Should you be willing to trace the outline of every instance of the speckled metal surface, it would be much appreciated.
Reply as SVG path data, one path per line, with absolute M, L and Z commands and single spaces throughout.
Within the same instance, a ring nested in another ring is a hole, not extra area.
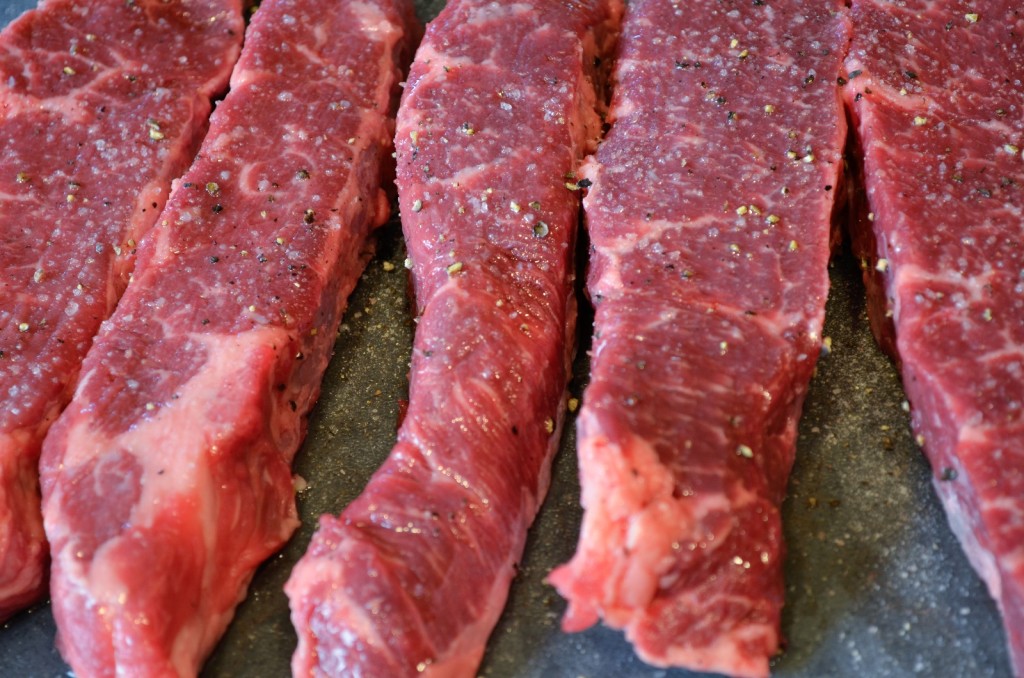
M 858 268 L 848 257 L 839 256 L 834 264 L 825 333 L 832 338 L 832 354 L 821 358 L 801 422 L 797 459 L 784 512 L 788 545 L 787 604 L 782 625 L 789 648 L 774 664 L 773 675 L 791 678 L 895 678 L 907 676 L 1004 678 L 1011 675 L 998 612 L 952 536 L 931 486 L 928 466 L 911 438 L 897 373 L 870 337 Z M 310 485 L 298 498 L 303 525 L 283 551 L 257 572 L 248 598 L 202 673 L 210 678 L 287 676 L 295 642 L 282 585 L 310 539 L 318 514 L 340 511 L 359 491 L 392 447 L 400 400 L 406 395 L 406 376 L 413 326 L 408 314 L 404 252 L 397 223 L 383 230 L 379 250 L 352 298 L 306 441 L 294 468 Z M 542 580 L 550 569 L 573 555 L 581 515 L 571 419 L 554 467 L 552 489 L 534 527 L 505 612 L 492 638 L 479 674 L 491 678 L 664 676 L 679 678 L 696 674 L 651 668 L 638 661 L 620 633 L 599 626 L 577 635 L 562 634 L 557 625 L 565 604 Z M 0 631 L 0 676 L 51 678 L 69 673 L 54 647 L 55 628 L 48 604 L 42 604 L 10 620 Z M 5 24 L 31 5 L 29 0 L 0 0 L 0 23 Z M 581 349 L 572 390 L 579 396 L 587 370 L 585 350 Z M 434 16 L 444 1 L 417 2 L 423 19 Z

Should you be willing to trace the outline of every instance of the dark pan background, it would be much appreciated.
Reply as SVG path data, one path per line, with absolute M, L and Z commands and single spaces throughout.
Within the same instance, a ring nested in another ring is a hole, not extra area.
M 1006 677 L 1011 675 L 1000 620 L 995 606 L 958 547 L 932 490 L 928 465 L 912 440 L 897 373 L 871 340 L 857 265 L 845 253 L 834 261 L 826 327 L 833 351 L 820 360 L 801 422 L 797 459 L 784 510 L 788 544 L 787 603 L 782 624 L 789 650 L 774 662 L 773 674 L 790 678 L 935 677 Z M 382 231 L 378 253 L 351 299 L 320 401 L 311 417 L 308 437 L 294 468 L 310 485 L 298 498 L 303 525 L 283 551 L 259 570 L 235 620 L 202 672 L 207 677 L 275 677 L 287 675 L 295 642 L 282 585 L 308 543 L 319 514 L 340 511 L 357 494 L 392 447 L 400 398 L 404 398 L 412 329 L 406 298 L 405 253 L 396 221 Z M 654 669 L 637 660 L 620 633 L 599 626 L 577 635 L 563 634 L 557 625 L 566 605 L 543 580 L 550 569 L 573 556 L 581 515 L 571 416 L 554 466 L 552 490 L 534 526 L 505 611 L 491 639 L 479 674 L 491 678 L 664 676 L 680 678 L 695 675 L 684 671 Z M 55 628 L 48 602 L 16 616 L 0 630 L 0 676 L 53 678 L 70 674 L 54 647 Z M 580 355 L 572 390 L 579 397 L 586 380 L 589 316 L 582 314 Z M 0 0 L 0 26 L 33 5 L 32 0 Z M 417 1 L 422 19 L 435 17 L 444 0 Z

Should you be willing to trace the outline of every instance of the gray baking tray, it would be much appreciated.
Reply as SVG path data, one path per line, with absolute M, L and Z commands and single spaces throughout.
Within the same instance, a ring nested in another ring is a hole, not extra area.
M 913 441 L 897 372 L 872 341 L 858 268 L 848 255 L 836 255 L 825 329 L 833 350 L 819 361 L 800 428 L 797 459 L 784 510 L 787 543 L 787 602 L 782 625 L 789 647 L 773 664 L 773 675 L 786 678 L 1007 677 L 1011 675 L 1001 622 L 995 606 L 958 547 L 931 487 L 929 466 Z M 287 676 L 295 642 L 282 585 L 308 543 L 320 513 L 341 511 L 358 493 L 392 447 L 401 399 L 405 398 L 412 329 L 406 295 L 405 252 L 397 222 L 381 231 L 378 252 L 351 299 L 319 402 L 311 417 L 308 437 L 296 460 L 295 471 L 309 482 L 298 501 L 303 525 L 283 551 L 260 568 L 235 620 L 202 672 L 207 678 Z M 558 630 L 565 603 L 543 580 L 552 567 L 569 559 L 574 551 L 581 513 L 571 417 L 554 466 L 551 491 L 531 533 L 505 612 L 493 634 L 479 674 L 491 678 L 687 677 L 696 673 L 652 668 L 637 660 L 620 633 L 599 626 L 574 636 Z M 55 628 L 48 602 L 14 617 L 0 631 L 0 676 L 52 678 L 70 674 L 54 647 Z M 581 348 L 571 389 L 577 397 L 585 386 L 588 315 L 581 315 Z M 0 24 L 4 25 L 35 3 L 29 0 L 0 0 Z M 422 18 L 429 21 L 444 4 L 441 0 L 416 2 Z

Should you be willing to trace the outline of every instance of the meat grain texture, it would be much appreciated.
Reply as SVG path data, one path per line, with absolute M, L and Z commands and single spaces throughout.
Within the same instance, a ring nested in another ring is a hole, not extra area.
M 780 508 L 792 464 L 798 416 L 819 350 L 828 283 L 831 219 L 840 178 L 846 126 L 836 81 L 849 39 L 849 21 L 841 2 L 795 1 L 762 3 L 638 0 L 628 4 L 611 110 L 611 129 L 584 173 L 594 183 L 584 203 L 592 248 L 587 288 L 596 310 L 590 381 L 578 422 L 578 444 L 584 521 L 576 555 L 549 578 L 570 603 L 563 628 L 579 631 L 599 620 L 624 631 L 640 656 L 651 664 L 745 676 L 767 676 L 770 658 L 779 651 L 784 552 Z
M 935 485 L 954 532 L 1003 613 L 1015 673 L 1024 676 L 1024 249 L 1024 161 L 1024 10 L 1018 2 L 997 0 L 973 8 L 954 1 L 893 3 L 853 1 L 855 37 L 846 65 L 849 81 L 845 90 L 862 150 L 866 203 L 856 224 L 858 245 L 865 260 L 875 326 L 881 341 L 898 355 L 916 434 L 931 463 Z
M 530 525 L 548 486 L 551 458 L 558 444 L 574 338 L 574 259 L 580 195 L 575 170 L 601 134 L 595 86 L 597 57 L 607 59 L 622 5 L 611 0 L 541 0 L 513 3 L 454 0 L 430 26 L 413 65 L 399 115 L 396 139 L 401 212 L 409 251 L 418 320 L 413 350 L 409 407 L 391 455 L 360 496 L 338 518 L 326 516 L 286 587 L 300 641 L 293 663 L 294 675 L 379 676 L 474 676 L 486 641 L 500 614 Z
M 0 35 L 0 199 L 0 423 L 0 620 L 44 595 L 47 551 L 39 505 L 38 460 L 44 435 L 72 395 L 82 361 L 102 321 L 110 314 L 128 281 L 135 259 L 136 245 L 153 224 L 169 193 L 171 180 L 187 167 L 206 128 L 211 96 L 223 90 L 240 48 L 243 26 L 238 0 L 142 0 L 132 3 L 51 1 L 13 21 Z
M 397 0 L 322 5 L 312 0 L 267 0 L 254 17 L 227 96 L 212 117 L 210 133 L 140 251 L 133 282 L 87 356 L 74 398 L 47 438 L 42 455 L 43 509 L 53 556 L 52 597 L 62 653 L 79 676 L 193 675 L 228 623 L 257 565 L 280 547 L 297 525 L 290 462 L 304 434 L 306 416 L 317 395 L 346 299 L 366 263 L 368 234 L 391 212 L 380 182 L 390 154 L 397 86 L 415 23 L 410 4 Z

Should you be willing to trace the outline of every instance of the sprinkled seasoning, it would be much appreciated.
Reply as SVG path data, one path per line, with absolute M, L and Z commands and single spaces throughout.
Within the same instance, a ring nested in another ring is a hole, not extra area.
M 799 248 L 799 243 L 795 240 L 791 240 L 789 243 L 788 248 L 790 252 L 794 252 L 798 250 Z
M 915 116 L 912 123 L 916 126 L 921 126 L 926 125 L 928 121 L 926 117 L 922 116 Z
M 159 122 L 150 118 L 147 122 L 149 138 L 155 141 L 159 141 L 164 139 L 165 135 L 161 129 Z
M 749 55 L 749 50 L 745 49 L 744 49 L 737 55 L 739 59 L 746 59 Z
M 470 136 L 475 135 L 476 131 L 474 127 L 468 122 L 464 122 L 459 128 L 461 132 L 465 134 Z
M 75 75 L 76 72 L 72 67 L 68 66 L 64 66 L 66 67 L 63 67 L 63 73 L 66 75 Z
M 532 201 L 529 204 L 530 209 L 539 210 L 541 209 L 541 203 L 538 201 Z
M 412 212 L 417 213 L 421 211 L 423 207 L 423 203 L 421 199 L 416 199 L 412 205 Z
M 28 183 L 31 179 L 30 175 L 26 172 L 22 171 L 17 173 L 16 178 L 16 183 L 21 184 Z
M 964 15 L 966 22 L 970 24 L 973 24 L 978 22 L 980 18 L 979 14 L 975 13 L 969 13 Z
M 518 213 L 522 211 L 522 207 L 519 203 L 515 201 L 511 201 L 510 204 L 510 208 L 514 213 Z
M 578 408 L 580 402 L 578 398 L 573 397 L 568 399 L 567 404 L 567 409 L 571 412 L 575 412 Z
M 985 308 L 983 312 L 982 316 L 985 321 L 991 322 L 993 319 L 993 313 L 991 308 Z
M 36 269 L 33 275 L 33 281 L 37 283 L 42 282 L 45 278 L 45 272 L 41 269 Z
M 771 104 L 766 104 L 764 107 L 764 112 L 769 115 L 773 114 L 776 110 L 775 106 Z
M 315 219 L 315 212 L 311 209 L 307 209 L 304 213 L 303 220 L 305 224 L 309 225 L 314 223 Z
M 460 272 L 463 268 L 463 262 L 455 262 L 447 267 L 446 270 L 449 276 L 455 275 Z
M 214 182 L 208 182 L 205 187 L 208 194 L 212 196 L 218 196 L 220 193 L 220 189 L 218 184 Z
M 736 213 L 741 216 L 747 214 L 748 210 L 747 206 L 743 205 L 742 205 L 736 209 Z
M 547 224 L 542 221 L 538 221 L 533 227 L 533 232 L 534 236 L 538 238 L 542 238 L 546 237 L 549 233 L 549 228 Z
M 212 209 L 213 212 L 218 214 L 222 212 L 224 208 L 222 207 L 224 206 L 219 203 L 213 205 L 211 209 Z
M 307 180 L 311 177 L 307 169 L 301 169 L 296 172 L 296 179 L 301 180 Z
M 30 325 L 26 322 L 21 322 L 18 326 L 18 330 L 23 333 L 29 331 L 30 327 Z
M 1016 155 L 1021 152 L 1018 146 L 1011 144 L 1006 144 L 1002 147 L 1004 151 L 1012 155 Z
M 736 454 L 747 459 L 752 459 L 754 455 L 752 449 L 748 446 L 744 444 L 737 445 Z
M 875 266 L 875 269 L 880 272 L 885 272 L 888 270 L 889 264 L 888 260 L 884 258 L 879 258 Z
M 545 430 L 548 434 L 553 434 L 555 429 L 555 424 L 553 419 L 549 417 L 545 420 L 544 424 Z
M 767 216 L 766 221 L 770 224 L 774 225 L 778 223 L 779 223 L 780 219 L 777 215 L 771 214 Z

